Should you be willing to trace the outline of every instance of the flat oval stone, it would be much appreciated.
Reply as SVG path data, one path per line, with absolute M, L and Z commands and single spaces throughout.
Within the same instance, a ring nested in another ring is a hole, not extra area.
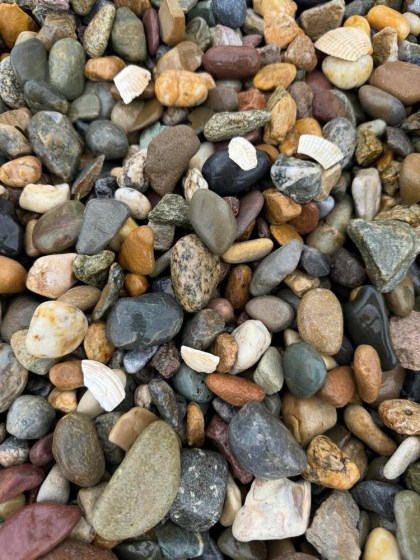
M 75 507 L 48 502 L 28 505 L 22 508 L 2 525 L 0 531 L 0 548 L 4 557 L 16 560 L 36 560 L 52 549 L 68 536 L 81 518 L 81 510 Z
M 254 47 L 232 46 L 219 46 L 208 49 L 202 59 L 202 64 L 205 70 L 211 74 L 214 78 L 223 79 L 238 79 L 240 80 L 255 76 L 260 67 L 260 54 Z
M 394 501 L 394 510 L 397 526 L 397 540 L 404 559 L 411 560 L 415 560 L 418 555 L 418 549 L 419 541 L 417 528 L 420 511 L 420 498 L 418 494 L 412 491 L 404 490 L 396 495 Z
M 222 512 L 227 483 L 228 471 L 225 457 L 214 451 L 195 449 L 182 449 L 181 454 L 181 477 L 179 489 L 169 512 L 170 519 L 178 525 L 190 531 L 205 531 L 211 528 L 219 519 Z
M 248 170 L 243 170 L 229 157 L 228 148 L 218 151 L 209 157 L 204 164 L 203 169 L 203 175 L 209 186 L 209 188 L 221 196 L 230 196 L 239 194 L 248 189 L 264 177 L 270 167 L 270 163 L 268 158 L 264 152 L 257 150 L 257 165 L 254 169 Z
M 15 45 L 10 54 L 10 61 L 14 72 L 21 85 L 24 86 L 28 80 L 46 80 L 47 76 L 47 52 L 42 42 L 38 39 L 34 38 Z
M 110 121 L 104 120 L 95 120 L 89 127 L 86 134 L 86 142 L 91 152 L 95 155 L 104 155 L 106 160 L 116 160 L 124 158 L 127 154 L 128 150 L 128 143 L 127 136 L 121 128 Z
M 327 370 L 325 364 L 320 355 L 313 347 L 304 342 L 298 342 L 287 347 L 283 357 L 283 365 L 286 385 L 293 394 L 298 397 L 309 397 L 315 394 L 322 386 L 326 380 Z
M 107 337 L 116 348 L 135 349 L 158 345 L 171 340 L 180 330 L 183 320 L 183 314 L 182 310 L 176 301 L 171 295 L 163 293 L 151 293 L 133 298 L 120 298 L 112 308 L 107 319 Z
M 9 409 L 7 416 L 6 429 L 12 435 L 20 439 L 39 439 L 48 433 L 51 425 L 55 418 L 55 411 L 46 399 L 40 396 L 32 395 L 22 395 L 15 400 Z
M 268 411 L 262 403 L 250 402 L 243 406 L 230 422 L 228 438 L 230 448 L 242 466 L 256 477 L 266 479 L 275 479 L 299 475 L 306 466 L 306 456 L 303 450 L 297 443 L 282 422 Z
M 381 119 L 391 126 L 398 126 L 406 116 L 406 112 L 404 106 L 399 99 L 374 86 L 368 85 L 364 85 L 359 89 L 358 94 L 359 100 L 363 108 L 369 116 L 375 119 Z
M 84 206 L 80 201 L 73 200 L 56 207 L 42 215 L 37 221 L 32 234 L 32 240 L 34 245 L 40 252 L 45 254 L 60 253 L 72 247 L 76 244 L 81 228 L 84 210 Z
M 399 560 L 400 556 L 400 550 L 396 539 L 392 533 L 381 527 L 377 527 L 370 532 L 365 544 L 365 560 Z
M 113 49 L 119 56 L 131 62 L 140 62 L 145 60 L 147 55 L 146 42 L 146 38 L 142 21 L 129 7 L 123 5 L 117 10 L 111 33 L 111 41 Z
M 194 193 L 189 206 L 189 218 L 194 229 L 197 234 L 214 255 L 221 255 L 231 246 L 235 239 L 237 234 L 237 230 L 236 221 L 231 209 L 225 200 L 213 192 L 207 189 L 199 189 Z
M 175 498 L 180 482 L 180 453 L 176 433 L 168 424 L 162 421 L 157 421 L 148 426 L 140 435 L 113 476 L 96 504 L 93 515 L 93 526 L 97 533 L 102 537 L 108 540 L 118 540 L 135 537 L 144 533 L 149 530 L 162 520 L 168 512 Z
M 297 324 L 299 333 L 305 342 L 311 345 L 320 352 L 331 355 L 335 354 L 340 350 L 343 336 L 343 316 L 340 303 L 331 290 L 316 288 L 306 292 L 303 296 L 299 305 L 297 316 Z
M 56 461 L 65 477 L 72 482 L 83 487 L 88 487 L 96 485 L 101 479 L 105 470 L 105 461 L 103 452 L 94 424 L 87 416 L 77 413 L 71 413 L 63 417 L 57 424 L 54 433 L 52 450 Z
M 290 326 L 294 318 L 294 312 L 291 305 L 278 297 L 268 295 L 253 298 L 246 304 L 245 309 L 249 316 L 253 319 L 259 320 L 266 326 L 268 330 L 274 333 L 283 331 L 285 329 Z
M 28 371 L 19 363 L 14 354 L 11 347 L 5 343 L 0 343 L 0 412 L 5 412 L 13 402 L 23 391 L 28 379 Z
M 36 466 L 28 464 L 24 464 L 0 470 L 0 502 L 4 502 L 26 491 L 33 489 L 40 485 L 44 477 L 44 473 L 43 470 Z

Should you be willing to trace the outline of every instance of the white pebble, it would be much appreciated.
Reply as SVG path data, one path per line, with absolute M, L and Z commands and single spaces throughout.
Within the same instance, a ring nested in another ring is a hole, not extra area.
M 399 445 L 397 449 L 384 466 L 383 473 L 386 478 L 392 480 L 403 474 L 410 464 L 416 461 L 420 456 L 420 437 L 416 436 L 410 436 Z
M 147 217 L 151 209 L 151 204 L 145 195 L 138 191 L 132 188 L 126 187 L 118 188 L 115 193 L 115 199 L 126 203 L 130 210 L 131 217 L 135 219 L 143 220 L 147 219 Z
M 417 36 L 420 34 L 420 17 L 417 15 L 411 12 L 407 12 L 403 14 L 403 16 L 408 22 L 410 26 L 410 34 Z
M 181 354 L 182 358 L 187 365 L 192 369 L 197 372 L 204 373 L 212 373 L 216 370 L 218 363 L 219 365 L 220 358 L 210 353 L 202 351 L 189 347 L 185 346 L 181 346 Z
M 56 464 L 52 468 L 43 482 L 39 490 L 36 501 L 39 502 L 51 501 L 63 504 L 67 504 L 70 493 L 70 483 L 64 476 L 61 471 L 60 467 Z
M 62 204 L 70 199 L 70 189 L 68 184 L 64 183 L 55 186 L 51 185 L 31 184 L 26 185 L 23 190 L 19 200 L 19 205 L 24 209 L 42 214 Z
M 238 351 L 236 361 L 230 373 L 235 374 L 239 373 L 253 366 L 258 361 L 268 348 L 271 342 L 271 335 L 263 323 L 258 320 L 247 320 L 233 331 L 232 335 L 235 339 L 238 345 Z
M 369 221 L 373 219 L 378 212 L 380 206 L 382 187 L 378 171 L 374 168 L 369 168 L 358 171 L 352 183 L 352 194 L 355 206 L 356 217 Z

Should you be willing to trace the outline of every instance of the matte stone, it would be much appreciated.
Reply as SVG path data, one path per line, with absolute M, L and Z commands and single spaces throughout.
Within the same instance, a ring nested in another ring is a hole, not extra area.
M 258 478 L 267 479 L 274 479 L 299 475 L 306 466 L 306 455 L 280 420 L 271 414 L 263 404 L 253 401 L 244 405 L 230 422 L 228 439 L 229 445 L 242 467 Z
M 313 395 L 322 387 L 326 380 L 327 370 L 325 364 L 320 355 L 312 346 L 304 342 L 298 342 L 287 347 L 283 357 L 283 366 L 286 385 L 293 394 L 298 397 L 309 397 Z
M 5 412 L 13 402 L 23 391 L 28 379 L 28 372 L 17 360 L 10 346 L 4 343 L 0 343 L 0 412 Z
M 353 497 L 360 507 L 366 510 L 377 513 L 382 516 L 390 520 L 394 520 L 394 513 L 393 508 L 394 498 L 397 493 L 402 490 L 401 486 L 396 485 L 374 480 L 366 480 L 357 484 L 352 488 L 351 493 Z
M 185 199 L 180 194 L 165 194 L 155 207 L 149 212 L 148 217 L 149 220 L 156 223 L 166 225 L 170 225 L 187 228 L 191 227 L 189 216 L 189 207 Z
M 343 154 L 344 157 L 340 164 L 342 168 L 346 168 L 352 160 L 356 145 L 356 130 L 352 123 L 346 118 L 341 117 L 330 120 L 323 128 L 323 137 L 337 145 Z
M 272 180 L 277 189 L 291 197 L 295 202 L 302 203 L 309 202 L 320 193 L 321 181 L 322 171 L 320 166 L 312 162 L 301 160 L 281 154 L 274 163 L 270 171 Z
M 226 459 L 219 452 L 199 449 L 182 449 L 181 454 L 181 479 L 178 491 L 169 513 L 171 520 L 178 525 L 190 531 L 205 531 L 211 528 L 219 519 L 222 512 L 226 490 L 228 474 Z
M 199 350 L 206 350 L 217 336 L 224 330 L 225 322 L 216 310 L 210 309 L 203 309 L 196 313 L 192 319 L 190 319 L 184 328 L 182 333 L 181 344 Z
M 26 102 L 33 113 L 40 111 L 56 111 L 64 114 L 67 113 L 68 107 L 68 103 L 66 97 L 53 88 L 48 82 L 42 81 L 28 80 L 24 86 L 24 93 Z
M 81 229 L 84 211 L 85 207 L 80 201 L 68 201 L 61 205 L 52 209 L 41 216 L 37 221 L 34 229 L 32 233 L 32 241 L 34 245 L 41 253 L 46 254 L 60 253 L 72 247 L 76 244 Z
M 207 374 L 194 371 L 184 363 L 182 363 L 179 369 L 171 379 L 170 383 L 177 392 L 188 400 L 198 403 L 207 403 L 211 401 L 213 397 L 213 393 L 208 388 L 205 382 Z
M 42 555 L 42 560 L 116 560 L 117 557 L 111 551 L 71 538 L 69 538 L 61 543 L 50 552 L 43 556 Z
M 117 9 L 111 33 L 111 41 L 113 49 L 119 56 L 131 62 L 141 62 L 145 60 L 147 55 L 146 38 L 142 21 L 134 13 L 130 8 L 125 6 Z
M 232 28 L 242 27 L 245 21 L 246 16 L 247 4 L 245 0 L 212 0 L 212 10 L 217 20 L 222 24 Z
M 331 270 L 330 277 L 332 281 L 348 288 L 354 288 L 362 285 L 366 279 L 366 272 L 364 266 L 356 256 L 344 248 L 339 248 L 331 257 Z
M 355 345 L 366 344 L 373 346 L 378 353 L 381 361 L 381 368 L 385 371 L 392 370 L 397 364 L 397 358 L 392 343 L 390 335 L 386 310 L 382 294 L 372 286 L 362 286 L 353 300 L 343 305 L 343 311 L 345 322 L 345 326 L 351 338 Z
M 183 320 L 183 311 L 172 296 L 162 293 L 150 293 L 139 297 L 123 298 L 119 299 L 110 312 L 107 319 L 107 337 L 117 348 L 134 349 L 157 345 L 171 340 L 180 330 Z
M 217 544 L 221 552 L 226 556 L 235 560 L 265 560 L 267 557 L 267 547 L 265 541 L 240 542 L 233 537 L 232 528 L 228 528 L 218 537 Z
M 23 247 L 23 241 L 24 235 L 21 227 L 14 216 L 8 213 L 4 212 L 0 205 L 0 255 L 2 255 L 10 258 L 14 258 L 20 255 Z
M 420 496 L 415 492 L 404 490 L 396 495 L 394 501 L 394 510 L 397 526 L 397 540 L 404 559 L 409 560 L 415 560 L 418 555 L 419 546 L 418 521 L 420 513 Z
M 156 533 L 159 546 L 165 558 L 169 560 L 176 560 L 186 558 L 195 558 L 201 555 L 207 547 L 209 539 L 208 533 L 204 533 L 188 531 L 169 521 L 157 529 Z
M 47 52 L 42 42 L 38 39 L 34 38 L 20 43 L 11 50 L 10 57 L 11 64 L 14 72 L 21 85 L 24 86 L 28 80 L 47 80 Z
M 48 433 L 51 425 L 55 418 L 55 411 L 46 399 L 39 396 L 23 395 L 16 398 L 10 407 L 7 416 L 6 428 L 8 433 L 20 439 L 39 439 Z
M 184 414 L 180 406 L 181 401 L 166 381 L 161 379 L 153 379 L 149 382 L 148 387 L 152 401 L 158 410 L 161 417 L 175 429 L 179 429 Z
M 52 46 L 49 57 L 49 81 L 54 88 L 68 99 L 72 100 L 80 96 L 83 92 L 85 82 L 84 69 L 86 57 L 85 52 L 82 46 L 76 39 L 70 38 L 65 38 L 58 41 Z
M 317 249 L 309 246 L 303 245 L 302 251 L 299 264 L 308 275 L 318 277 L 323 277 L 327 276 L 330 272 L 331 264 L 331 259 L 330 255 L 323 253 Z
M 94 155 L 104 155 L 106 160 L 116 160 L 124 158 L 127 154 L 129 146 L 127 137 L 123 130 L 112 122 L 105 120 L 95 120 L 89 127 L 86 134 L 86 144 Z
M 148 540 L 144 541 L 140 540 L 140 541 L 129 542 L 125 541 L 120 544 L 114 549 L 120 560 L 162 560 L 162 556 L 159 545 L 157 543 Z

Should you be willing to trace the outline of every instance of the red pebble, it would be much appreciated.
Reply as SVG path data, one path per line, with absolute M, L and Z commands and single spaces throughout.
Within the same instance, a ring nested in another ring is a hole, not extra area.
M 21 464 L 0 471 L 0 502 L 6 501 L 24 492 L 32 489 L 40 485 L 44 478 L 44 474 L 43 470 L 36 466 L 29 464 Z
M 38 466 L 43 466 L 47 464 L 53 460 L 52 446 L 53 438 L 53 433 L 52 433 L 45 436 L 36 442 L 32 447 L 29 454 L 29 459 L 32 464 Z

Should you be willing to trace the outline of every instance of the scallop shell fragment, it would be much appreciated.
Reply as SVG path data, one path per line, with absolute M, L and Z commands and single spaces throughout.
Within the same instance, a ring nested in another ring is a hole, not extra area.
M 114 82 L 125 104 L 127 104 L 142 94 L 151 80 L 151 73 L 147 70 L 138 66 L 132 65 L 128 65 L 114 77 Z
M 114 371 L 102 363 L 92 360 L 82 360 L 81 365 L 85 385 L 104 410 L 108 412 L 113 410 L 125 399 L 125 391 L 122 382 Z
M 231 139 L 228 146 L 228 150 L 229 158 L 237 164 L 242 170 L 247 171 L 253 169 L 257 167 L 257 157 L 256 148 L 249 141 L 242 137 L 236 137 Z
M 370 53 L 371 49 L 371 41 L 365 32 L 360 29 L 351 27 L 335 28 L 327 32 L 317 40 L 314 46 L 322 52 L 340 59 L 348 61 L 356 61 L 361 57 Z
M 219 363 L 220 359 L 219 357 L 207 352 L 202 351 L 189 347 L 185 346 L 181 346 L 181 354 L 182 358 L 187 365 L 192 369 L 197 372 L 204 373 L 213 373 L 216 369 Z
M 319 136 L 304 134 L 300 136 L 297 151 L 298 154 L 302 154 L 310 157 L 320 163 L 324 169 L 328 169 L 340 162 L 344 158 L 343 154 L 337 145 Z

